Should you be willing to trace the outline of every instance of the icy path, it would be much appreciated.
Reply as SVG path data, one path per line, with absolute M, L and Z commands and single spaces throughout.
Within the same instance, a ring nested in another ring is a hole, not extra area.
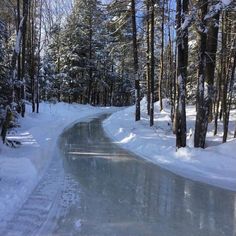
M 153 164 L 137 157 L 120 148 L 109 140 L 104 133 L 101 123 L 105 117 L 103 116 L 86 122 L 80 122 L 69 129 L 62 134 L 59 144 L 61 152 L 54 157 L 46 174 L 28 200 L 8 225 L 4 232 L 0 232 L 0 235 L 56 235 L 101 236 L 174 236 L 236 236 L 236 193 L 196 182 L 180 177 L 160 168 Z
M 65 128 L 72 125 L 74 123 L 94 114 L 98 114 L 112 112 L 120 108 L 106 108 L 94 107 L 87 105 L 73 104 L 59 103 L 55 104 L 43 103 L 40 106 L 40 114 L 31 113 L 31 107 L 27 105 L 26 117 L 23 119 L 19 118 L 20 127 L 12 130 L 10 134 L 8 134 L 8 139 L 17 140 L 22 144 L 15 148 L 9 148 L 0 142 L 0 230 L 5 227 L 7 223 L 22 206 L 38 183 L 44 174 L 55 152 L 58 138 Z

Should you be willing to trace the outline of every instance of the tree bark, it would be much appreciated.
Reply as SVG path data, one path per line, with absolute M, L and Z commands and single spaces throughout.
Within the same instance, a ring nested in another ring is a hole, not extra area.
M 149 116 L 150 114 L 150 10 L 149 1 L 146 1 L 146 15 L 147 13 L 146 20 L 146 45 L 147 49 L 146 54 L 146 74 L 147 92 L 147 112 Z
M 208 4 L 208 0 L 201 0 L 199 1 L 200 5 L 200 13 L 199 11 L 200 19 L 201 21 L 199 26 L 200 28 L 198 32 L 199 34 L 199 55 L 198 76 L 197 98 L 196 109 L 197 113 L 196 118 L 195 128 L 194 139 L 194 146 L 204 148 L 205 146 L 205 142 L 208 123 L 208 114 L 209 112 L 205 97 L 205 88 L 206 66 L 206 49 L 207 41 L 206 26 L 206 22 L 205 17 L 207 13 Z
M 150 92 L 150 126 L 153 126 L 154 124 L 154 83 L 155 69 L 155 65 L 154 48 L 154 10 L 154 4 L 155 4 L 154 0 L 150 0 L 151 2 L 150 9 L 151 7 L 150 20 L 150 89 L 151 87 Z
M 236 44 L 236 36 L 233 41 L 232 46 L 230 58 L 231 58 L 230 63 L 228 70 L 228 74 L 227 72 L 229 78 L 228 79 L 229 83 L 227 87 L 229 87 L 228 92 L 227 90 L 228 97 L 226 105 L 225 103 L 226 108 L 224 113 L 223 122 L 223 131 L 224 129 L 223 138 L 223 143 L 227 141 L 228 132 L 228 128 L 230 112 L 231 105 L 232 101 L 233 93 L 233 88 L 235 81 L 235 76 L 236 58 L 236 48 L 235 50 Z
M 168 88 L 170 100 L 171 108 L 171 120 L 173 124 L 175 108 L 174 93 L 175 81 L 173 69 L 173 54 L 171 34 L 170 17 L 171 14 L 170 11 L 171 6 L 168 6 Z M 168 3 L 171 4 L 171 3 L 172 2 Z
M 24 0 L 23 3 L 23 15 L 25 19 L 24 21 L 22 33 L 22 55 L 21 68 L 22 66 L 21 73 L 21 79 L 22 83 L 21 88 L 21 116 L 24 117 L 25 115 L 25 102 L 26 98 L 25 89 L 25 82 L 26 84 L 25 77 L 26 57 L 26 43 L 27 27 L 28 11 L 30 2 L 28 1 L 30 0 Z
M 164 38 L 165 32 L 164 28 L 165 12 L 165 0 L 163 0 L 162 13 L 161 31 L 161 64 L 160 73 L 159 84 L 158 91 L 160 107 L 160 111 L 164 110 L 163 109 L 162 94 L 162 87 L 164 72 Z
M 21 95 L 20 83 L 21 77 L 21 43 L 19 49 L 20 49 L 17 60 L 17 82 L 15 87 L 16 94 L 17 110 L 18 113 L 21 113 L 21 105 L 20 101 Z M 21 14 L 21 7 L 20 0 L 17 0 L 17 32 L 18 32 L 20 28 Z M 22 30 L 21 34 L 23 34 L 23 28 L 22 26 Z
M 206 64 L 206 80 L 208 92 L 206 93 L 208 94 L 207 98 L 208 100 L 206 104 L 207 104 L 208 114 L 209 112 L 208 120 L 210 123 L 213 119 L 213 115 L 212 111 L 214 96 L 214 79 L 215 75 L 216 57 L 218 39 L 219 21 L 219 13 L 217 13 L 209 22 L 208 28 L 207 39 L 207 43 L 206 47 L 207 51 Z
M 37 79 L 36 82 L 36 112 L 39 113 L 39 85 L 40 69 L 40 59 L 41 45 L 42 29 L 41 30 L 42 26 L 42 8 L 43 4 L 42 0 L 40 0 L 40 4 L 39 8 L 40 6 L 39 13 L 39 28 L 38 45 L 38 59 L 37 57 L 38 63 Z
M 91 104 L 92 102 L 91 94 L 92 88 L 92 79 L 93 75 L 92 66 L 92 51 L 93 47 L 92 43 L 93 37 L 93 32 L 92 25 L 93 27 L 92 16 L 92 12 L 88 13 L 90 14 L 89 19 L 89 75 L 88 92 L 88 103 Z
M 134 70 L 135 88 L 135 102 L 136 108 L 135 117 L 135 121 L 139 121 L 140 119 L 140 87 L 138 71 L 138 50 L 137 39 L 137 35 L 136 16 L 136 5 L 135 0 L 131 0 L 132 18 L 132 26 L 133 30 L 132 34 L 133 44 L 133 50 Z
M 188 52 L 188 31 L 187 27 L 183 29 L 184 20 L 187 15 L 188 11 L 188 0 L 183 1 L 177 0 L 177 90 L 178 94 L 177 95 L 177 104 L 175 118 L 176 118 L 175 122 L 176 128 L 175 127 L 176 135 L 176 147 L 178 148 L 187 146 L 186 145 L 186 100 L 186 86 L 187 74 L 188 56 L 187 58 Z M 184 16 L 182 19 L 182 15 Z
M 35 1 L 33 2 L 33 6 L 29 8 L 30 16 L 30 31 L 29 43 L 30 53 L 30 57 L 29 61 L 30 67 L 29 73 L 31 82 L 31 94 L 32 108 L 32 112 L 35 112 L 35 41 L 34 43 L 35 37 Z

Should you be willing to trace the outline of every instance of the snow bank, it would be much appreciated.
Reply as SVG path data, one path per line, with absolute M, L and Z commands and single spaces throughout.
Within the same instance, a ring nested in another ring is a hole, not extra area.
M 146 103 L 144 99 L 141 104 L 142 116 L 141 121 L 137 122 L 134 121 L 134 116 L 135 108 L 131 107 L 115 113 L 104 121 L 103 125 L 105 130 L 109 137 L 113 139 L 118 144 L 125 148 L 162 167 L 182 176 L 195 180 L 200 181 L 231 190 L 236 190 L 236 140 L 230 137 L 229 142 L 225 144 L 221 144 L 221 139 L 222 131 L 220 131 L 218 136 L 213 136 L 213 126 L 209 124 L 209 131 L 207 135 L 207 149 L 197 149 L 193 148 L 193 137 L 192 130 L 194 130 L 195 118 L 195 107 L 190 105 L 187 109 L 188 131 L 188 146 L 177 151 L 175 147 L 175 137 L 172 133 L 170 115 L 170 110 L 166 100 L 165 103 L 164 110 L 159 113 L 159 104 L 155 103 L 155 125 L 152 127 L 149 126 L 149 118 L 146 114 Z M 231 118 L 235 122 L 236 116 L 236 112 L 234 111 Z M 233 130 L 234 123 L 231 121 L 230 125 Z M 222 130 L 222 124 L 219 124 L 219 128 Z
M 105 111 L 112 111 L 108 108 L 97 108 L 87 105 L 81 105 L 61 103 L 55 104 L 42 103 L 40 106 L 40 114 L 31 113 L 31 109 L 28 105 L 27 110 L 26 117 L 19 120 L 21 127 L 17 129 L 8 136 L 9 139 L 21 141 L 20 147 L 13 149 L 0 144 L 0 227 L 5 225 L 5 223 L 24 202 L 43 174 L 56 149 L 57 138 L 63 131 L 68 126 L 77 121 L 90 115 L 101 113 Z

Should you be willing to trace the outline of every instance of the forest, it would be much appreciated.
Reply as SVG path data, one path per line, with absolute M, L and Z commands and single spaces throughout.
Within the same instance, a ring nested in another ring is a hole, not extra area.
M 135 121 L 141 120 L 140 102 L 144 97 L 147 102 L 146 112 L 150 119 L 150 126 L 154 126 L 154 102 L 159 101 L 161 111 L 163 107 L 163 100 L 167 99 L 171 107 L 172 130 L 176 137 L 176 148 L 185 147 L 187 134 L 186 119 L 186 110 L 188 105 L 196 105 L 196 118 L 194 134 L 194 146 L 204 148 L 208 126 L 211 122 L 214 126 L 214 135 L 218 133 L 218 122 L 223 121 L 222 142 L 226 142 L 229 132 L 233 132 L 236 139 L 236 120 L 234 130 L 229 130 L 229 124 L 230 112 L 236 107 L 236 0 L 111 0 L 107 1 L 91 0 L 0 0 L 1 5 L 0 12 L 0 120 L 2 141 L 8 143 L 6 136 L 9 129 L 18 125 L 17 118 L 25 116 L 25 105 L 30 103 L 33 113 L 40 113 L 40 102 L 45 101 L 53 103 L 61 101 L 71 103 L 90 104 L 94 106 L 124 106 L 135 105 Z

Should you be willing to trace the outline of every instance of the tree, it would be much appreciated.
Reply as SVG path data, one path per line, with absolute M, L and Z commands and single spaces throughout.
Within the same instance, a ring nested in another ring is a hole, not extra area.
M 226 36 L 225 42 L 227 42 L 227 46 L 223 49 L 227 52 L 227 59 L 225 65 L 225 70 L 226 74 L 224 76 L 224 81 L 222 97 L 222 102 L 223 122 L 223 142 L 227 142 L 228 131 L 229 119 L 232 102 L 233 98 L 233 94 L 235 81 L 235 77 L 236 55 L 236 35 L 235 37 L 236 29 L 236 25 L 231 23 L 235 21 L 234 20 L 236 15 L 235 12 L 228 12 L 227 17 L 228 15 L 228 30 L 226 34 L 227 38 Z
M 150 126 L 153 126 L 154 124 L 154 87 L 155 65 L 154 46 L 154 19 L 155 15 L 154 14 L 155 8 L 154 4 L 155 4 L 154 0 L 150 0 Z
M 208 122 L 208 116 L 209 110 L 207 109 L 206 100 L 205 88 L 206 70 L 206 59 L 207 61 L 206 48 L 207 37 L 206 26 L 206 20 L 205 18 L 207 14 L 208 5 L 208 1 L 206 0 L 200 0 L 199 3 L 200 6 L 199 9 L 200 20 L 198 32 L 199 34 L 199 56 L 198 73 L 198 77 L 197 100 L 197 104 L 196 109 L 197 111 L 195 128 L 194 145 L 195 147 L 199 147 L 204 148 Z
M 26 63 L 26 43 L 27 27 L 28 11 L 30 3 L 29 0 L 24 0 L 23 3 L 23 16 L 25 19 L 23 24 L 22 35 L 22 48 L 21 71 L 20 79 L 22 83 L 21 86 L 21 114 L 23 118 L 25 115 L 25 106 L 26 94 L 26 90 L 25 85 L 26 87 L 26 81 L 25 77 L 26 75 L 25 71 Z
M 135 87 L 135 99 L 136 109 L 135 120 L 138 121 L 140 120 L 140 88 L 138 70 L 138 52 L 137 37 L 136 20 L 136 13 L 135 0 L 131 0 L 132 21 L 133 33 L 133 49 L 134 65 L 134 69 Z
M 213 111 L 214 91 L 214 80 L 215 76 L 216 58 L 217 46 L 218 40 L 219 20 L 220 12 L 218 12 L 207 22 L 207 26 L 208 32 L 207 32 L 206 53 L 207 54 L 206 61 L 206 75 L 207 91 L 208 89 L 207 96 L 207 100 L 206 105 L 207 105 L 206 109 L 208 109 L 208 119 L 210 123 L 213 119 Z M 215 4 L 216 1 L 211 1 L 211 6 Z
M 165 0 L 162 0 L 161 13 L 161 48 L 160 63 L 161 61 L 160 70 L 159 84 L 158 91 L 160 105 L 160 109 L 161 111 L 163 110 L 162 93 L 163 93 L 162 88 L 163 81 L 164 75 L 164 41 L 165 31 L 164 27 L 165 19 Z
M 150 80 L 150 1 L 148 0 L 146 0 L 146 75 L 147 93 L 147 112 L 149 116 L 150 114 Z
M 176 8 L 177 14 L 176 18 L 177 24 L 177 74 L 177 99 L 176 116 L 175 114 L 176 120 L 176 126 L 175 130 L 176 134 L 176 145 L 178 148 L 186 146 L 186 104 L 185 106 L 186 100 L 186 82 L 187 76 L 188 54 L 188 23 L 189 19 L 188 12 L 188 4 L 189 4 L 188 0 L 183 1 L 179 0 L 177 2 L 177 10 Z

